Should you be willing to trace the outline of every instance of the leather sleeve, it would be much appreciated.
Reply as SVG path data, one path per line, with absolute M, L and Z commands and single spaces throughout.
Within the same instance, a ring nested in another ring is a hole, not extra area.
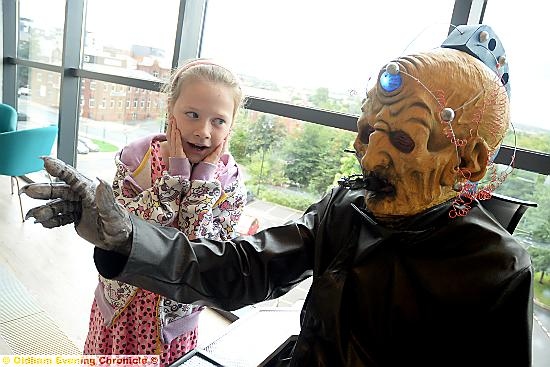
M 282 226 L 270 228 L 260 232 L 253 236 L 241 236 L 229 241 L 216 241 L 204 239 L 189 240 L 183 233 L 172 228 L 162 227 L 150 224 L 132 215 L 133 231 L 132 250 L 128 258 L 96 248 L 94 257 L 98 271 L 106 278 L 113 278 L 149 290 L 180 302 L 189 303 L 211 304 L 229 310 L 280 296 L 311 274 L 315 237 L 319 225 L 320 211 L 325 211 L 328 197 L 311 206 L 299 220 Z

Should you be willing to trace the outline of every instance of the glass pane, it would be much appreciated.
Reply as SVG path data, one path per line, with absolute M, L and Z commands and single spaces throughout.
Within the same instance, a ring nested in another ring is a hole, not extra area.
M 179 0 L 168 0 L 156 3 L 146 0 L 88 0 L 85 23 L 83 68 L 94 71 L 114 74 L 141 79 L 156 80 L 163 75 L 150 75 L 148 68 L 156 66 L 166 70 L 170 70 L 172 61 L 179 6 Z
M 535 11 L 521 2 L 506 2 L 506 7 L 496 0 L 489 0 L 487 5 L 483 22 L 492 27 L 503 43 L 510 66 L 511 106 L 512 119 L 517 135 L 518 147 L 550 153 L 550 125 L 545 113 L 541 113 L 539 107 L 547 105 L 547 97 L 546 87 L 550 82 L 550 63 L 548 58 L 536 56 L 537 52 L 546 42 L 547 29 L 546 25 L 547 17 L 544 11 Z M 512 146 L 514 141 L 511 135 L 505 142 Z M 517 32 L 521 29 L 527 32 Z
M 49 1 L 37 0 L 19 0 L 19 30 L 18 57 L 34 61 L 56 65 L 61 65 L 63 46 L 63 32 L 64 24 L 65 4 L 65 0 L 53 0 Z
M 77 168 L 89 177 L 99 177 L 109 182 L 114 178 L 115 171 L 114 158 L 116 152 L 132 141 L 144 136 L 164 131 L 164 113 L 166 106 L 165 96 L 161 93 L 96 80 L 82 79 L 81 86 L 80 118 L 77 151 Z
M 245 110 L 238 115 L 230 143 L 230 151 L 245 173 L 247 190 L 249 190 L 249 202 L 240 226 L 249 226 L 254 218 L 259 218 L 260 228 L 278 225 L 299 216 L 310 205 L 320 199 L 329 188 L 335 185 L 337 180 L 343 176 L 360 172 L 359 165 L 354 155 L 343 151 L 349 149 L 356 133 L 278 116 Z
M 201 56 L 220 59 L 240 75 L 247 88 L 247 94 L 291 103 L 356 114 L 360 112 L 360 102 L 364 97 L 368 80 L 372 76 L 376 76 L 381 67 L 393 58 L 412 51 L 430 49 L 439 45 L 446 38 L 455 0 L 436 0 L 424 1 L 420 7 L 417 2 L 405 0 L 393 1 L 390 6 L 385 0 L 377 2 L 360 0 L 336 2 L 278 0 L 272 1 L 236 0 L 232 1 L 210 0 L 207 8 Z M 227 27 L 227 14 L 231 14 L 231 26 Z
M 46 126 L 53 124 L 57 125 L 59 116 L 60 77 L 59 73 L 23 66 L 17 66 L 18 74 L 18 120 L 18 129 L 23 129 Z

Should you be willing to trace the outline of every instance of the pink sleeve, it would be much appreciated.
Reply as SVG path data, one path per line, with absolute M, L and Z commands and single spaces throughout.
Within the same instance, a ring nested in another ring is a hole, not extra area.
M 211 181 L 214 177 L 214 176 L 217 166 L 213 164 L 205 162 L 199 162 L 193 169 L 191 175 L 191 180 L 196 180 Z
M 191 165 L 188 158 L 169 157 L 169 171 L 170 175 L 175 176 L 181 176 L 184 178 L 189 179 L 191 171 Z

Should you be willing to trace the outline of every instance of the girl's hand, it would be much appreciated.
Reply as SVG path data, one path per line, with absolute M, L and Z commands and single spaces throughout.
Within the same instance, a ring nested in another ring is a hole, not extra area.
M 169 157 L 186 158 L 186 155 L 183 149 L 180 130 L 177 127 L 175 122 L 173 118 L 171 118 L 167 130 L 167 137 L 169 152 Z
M 226 137 L 223 142 L 218 145 L 209 155 L 204 158 L 204 162 L 216 165 L 218 162 L 220 158 L 224 153 L 226 149 L 228 138 Z

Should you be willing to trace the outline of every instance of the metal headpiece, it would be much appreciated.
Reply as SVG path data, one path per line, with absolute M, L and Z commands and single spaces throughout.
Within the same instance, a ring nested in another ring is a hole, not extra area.
M 506 90 L 509 99 L 510 97 L 510 86 L 508 64 L 506 59 L 504 47 L 495 33 L 488 25 L 459 25 L 450 33 L 446 40 L 442 43 L 441 47 L 446 48 L 453 48 L 467 53 L 481 61 L 497 74 Z

